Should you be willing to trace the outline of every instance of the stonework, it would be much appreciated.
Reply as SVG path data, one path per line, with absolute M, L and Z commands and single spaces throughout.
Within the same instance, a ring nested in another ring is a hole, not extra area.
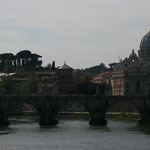
M 102 83 L 102 82 L 111 81 L 112 91 L 112 95 L 146 95 L 150 94 L 150 32 L 148 32 L 142 39 L 140 45 L 140 50 L 138 50 L 138 55 L 132 50 L 131 54 L 123 60 L 119 60 L 121 61 L 115 65 L 113 71 L 108 75 L 108 73 L 99 74 L 99 75 L 94 78 L 93 77 L 93 82 Z
M 70 93 L 72 91 L 73 85 L 73 73 L 72 75 L 73 68 L 72 68 L 65 63 L 64 64 L 63 66 L 57 68 L 56 71 L 57 79 L 57 83 L 58 93 L 67 94 L 65 93 Z
M 129 57 L 122 60 L 115 66 L 114 67 L 114 71 L 112 75 L 112 94 L 115 95 L 145 95 L 149 94 L 150 90 L 150 86 L 149 88 L 150 82 L 150 70 L 149 72 L 150 64 L 150 32 L 143 37 L 141 42 L 140 45 L 140 49 L 138 52 L 138 56 L 137 56 L 133 49 L 132 52 L 129 56 Z

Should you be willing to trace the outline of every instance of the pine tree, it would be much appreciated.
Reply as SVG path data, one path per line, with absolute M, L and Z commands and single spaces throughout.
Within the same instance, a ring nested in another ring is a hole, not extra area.
M 55 61 L 53 61 L 52 64 L 52 70 L 55 71 Z

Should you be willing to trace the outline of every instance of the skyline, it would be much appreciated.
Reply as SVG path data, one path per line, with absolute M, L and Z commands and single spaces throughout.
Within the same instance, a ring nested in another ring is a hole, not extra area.
M 141 1 L 139 0 L 116 0 L 112 1 L 104 0 L 98 1 L 100 0 L 56 0 L 55 2 L 50 0 L 38 1 L 32 0 L 28 1 L 12 0 L 7 1 L 1 1 L 0 12 L 0 22 L 1 20 L 0 29 L 0 53 L 5 53 L 10 52 L 15 54 L 20 51 L 26 49 L 38 54 L 42 56 L 43 66 L 55 60 L 57 66 L 61 66 L 65 60 L 67 64 L 75 69 L 80 68 L 85 68 L 97 65 L 103 62 L 107 65 L 113 62 L 118 62 L 120 57 L 122 59 L 129 56 L 133 48 L 137 54 L 142 37 L 150 30 L 150 21 L 148 18 L 150 11 L 149 9 L 150 1 L 146 0 Z

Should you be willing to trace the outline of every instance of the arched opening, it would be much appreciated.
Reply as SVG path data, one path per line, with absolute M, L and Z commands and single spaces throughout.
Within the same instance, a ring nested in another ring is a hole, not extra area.
M 87 104 L 84 102 L 78 101 L 78 100 L 76 101 L 62 101 L 59 105 L 59 110 L 57 116 L 57 120 L 85 120 L 89 121 L 90 119 L 90 115 Z
M 23 103 L 16 103 L 12 105 L 8 108 L 8 109 L 6 113 L 9 121 L 11 125 L 12 124 L 21 123 L 21 124 L 24 123 L 22 124 L 26 123 L 24 124 L 31 123 L 37 123 L 39 122 L 39 118 L 38 111 L 34 105 L 26 103 L 25 104 Z
M 111 102 L 106 110 L 106 117 L 108 120 L 111 119 L 127 120 L 139 121 L 138 120 L 140 119 L 140 115 L 139 111 L 140 111 L 138 107 L 134 102 L 127 100 L 118 101 L 116 100 L 117 101 L 113 100 L 115 101 Z

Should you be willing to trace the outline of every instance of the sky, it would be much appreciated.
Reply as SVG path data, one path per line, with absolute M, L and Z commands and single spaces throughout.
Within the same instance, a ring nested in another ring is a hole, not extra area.
M 75 69 L 80 68 L 85 68 L 97 65 L 103 62 L 107 65 L 113 62 L 117 62 L 121 59 L 128 57 L 133 48 L 137 54 L 141 39 L 150 29 L 150 0 L 4 0 L 0 0 L 0 53 L 13 53 L 15 54 L 22 50 L 29 50 L 42 56 L 43 66 L 50 63 L 54 60 L 57 66 L 63 65 L 64 61 L 70 66 Z

